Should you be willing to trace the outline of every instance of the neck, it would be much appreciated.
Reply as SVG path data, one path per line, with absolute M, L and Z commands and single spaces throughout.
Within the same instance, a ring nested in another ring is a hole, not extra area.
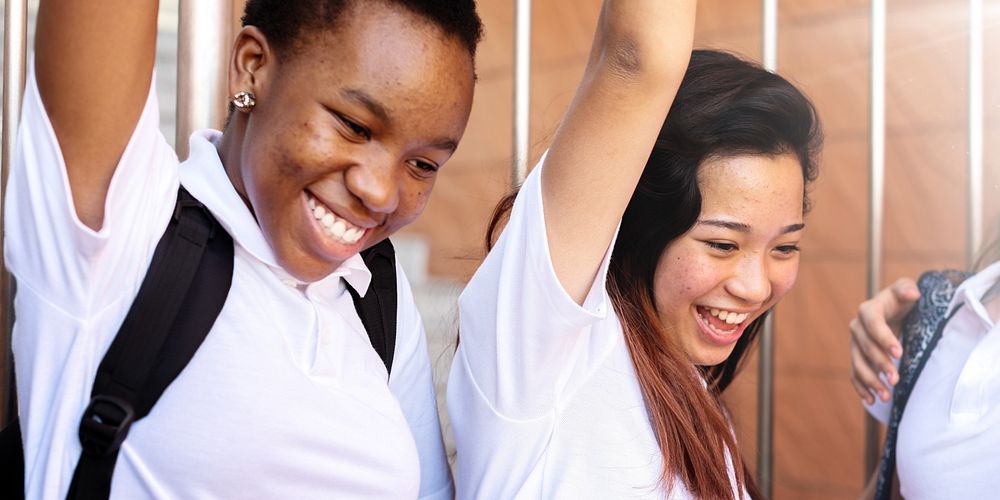
M 995 324 L 1000 322 L 1000 280 L 998 280 L 985 294 L 982 300 L 988 314 L 990 318 Z
M 247 207 L 253 214 L 253 209 L 246 194 L 246 190 L 242 181 L 242 149 L 247 121 L 246 114 L 236 111 L 229 121 L 217 146 L 218 153 L 229 180 Z

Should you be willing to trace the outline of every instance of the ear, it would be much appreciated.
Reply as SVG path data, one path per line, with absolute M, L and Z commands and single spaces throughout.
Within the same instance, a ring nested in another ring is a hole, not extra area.
M 256 26 L 246 26 L 240 30 L 235 40 L 231 56 L 228 73 L 228 92 L 229 98 L 241 91 L 253 92 L 260 99 L 265 92 L 268 77 L 272 72 L 272 68 L 276 63 L 276 58 L 264 34 Z

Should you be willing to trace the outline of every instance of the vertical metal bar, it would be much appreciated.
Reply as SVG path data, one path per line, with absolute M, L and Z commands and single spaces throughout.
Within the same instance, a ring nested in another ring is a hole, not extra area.
M 773 485 L 773 463 L 774 393 L 774 316 L 773 311 L 765 320 L 760 342 L 758 373 L 758 445 L 757 478 L 758 486 L 765 498 L 772 498 Z
M 517 0 L 515 6 L 513 93 L 513 163 L 511 182 L 513 188 L 517 188 L 525 179 L 528 169 L 529 130 L 530 82 L 531 30 L 531 0 Z
M 3 71 L 2 138 L 0 174 L 0 222 L 3 220 L 3 205 L 9 169 L 12 158 L 20 115 L 26 72 L 27 34 L 27 0 L 6 0 L 4 12 Z M 6 270 L 2 252 L 0 251 L 0 356 L 0 403 L 0 426 L 4 425 L 16 415 L 16 400 L 7 389 L 12 376 L 11 334 L 13 322 L 13 280 Z M 0 224 L 0 250 L 3 247 L 4 234 L 2 224 Z
M 873 0 L 871 6 L 870 126 L 870 155 L 869 159 L 870 177 L 867 292 L 869 297 L 874 296 L 880 288 L 882 247 L 885 149 L 886 23 L 886 0 Z M 877 465 L 879 453 L 879 423 L 866 414 L 865 427 L 864 460 L 864 480 L 867 480 Z
M 983 0 L 970 0 L 969 5 L 969 101 L 968 105 L 969 133 L 969 164 L 968 189 L 969 193 L 967 243 L 967 263 L 970 268 L 975 265 L 977 254 L 982 246 L 983 234 L 983 158 L 984 150 L 983 86 L 984 82 L 983 69 L 984 60 L 983 51 Z
M 179 6 L 177 102 L 176 150 L 181 159 L 187 158 L 188 150 L 188 138 L 193 131 L 202 128 L 213 128 L 220 129 L 224 126 L 227 110 L 227 81 L 226 62 L 231 42 L 231 28 L 233 20 L 233 2 L 229 0 L 181 0 Z
M 759 352 L 758 377 L 758 432 L 757 483 L 765 498 L 771 498 L 773 489 L 773 441 L 774 419 L 774 313 L 772 312 L 765 321 L 761 337 Z M 773 72 L 777 70 L 777 41 L 778 21 L 777 16 L 778 0 L 762 0 L 762 58 L 764 68 Z
M 773 72 L 777 70 L 777 46 L 778 24 L 777 14 L 778 12 L 778 0 L 762 0 L 762 59 L 764 68 Z

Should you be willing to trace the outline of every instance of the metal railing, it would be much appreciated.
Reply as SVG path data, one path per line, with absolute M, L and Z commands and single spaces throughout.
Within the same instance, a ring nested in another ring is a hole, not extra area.
M 188 153 L 188 139 L 193 131 L 203 128 L 223 129 L 227 111 L 227 81 L 226 64 L 232 39 L 231 30 L 233 19 L 233 0 L 181 0 L 179 7 L 177 86 L 177 121 L 175 145 L 179 158 L 184 159 Z
M 531 45 L 531 0 L 516 0 L 515 7 L 515 24 L 513 45 L 514 51 L 513 76 L 513 161 L 511 177 L 511 186 L 514 190 L 521 185 L 527 176 L 528 168 L 529 142 L 530 125 L 529 121 L 530 103 L 530 67 Z
M 867 297 L 873 297 L 881 288 L 882 240 L 884 195 L 885 147 L 886 16 L 886 0 L 872 0 L 871 7 L 870 96 L 869 136 L 869 210 L 867 268 Z M 866 413 L 865 420 L 864 466 L 863 477 L 866 481 L 876 466 L 879 450 L 879 423 Z
M 774 419 L 774 336 L 775 312 L 772 312 L 765 321 L 759 345 L 758 372 L 758 411 L 757 422 L 758 426 L 757 481 L 759 488 L 766 498 L 771 498 L 773 490 L 773 441 Z M 762 0 L 762 26 L 761 47 L 763 68 L 773 72 L 777 71 L 778 7 L 778 0 Z
M 26 74 L 28 13 L 27 0 L 6 0 L 4 12 L 3 72 L 2 143 L 0 162 L 0 222 L 3 220 L 3 205 L 6 183 L 14 148 Z M 13 321 L 13 282 L 6 270 L 3 254 L 0 250 L 0 356 L 0 390 L 3 394 L 0 398 L 0 428 L 16 415 L 16 402 L 7 389 L 9 383 L 13 376 L 13 369 L 11 347 L 11 337 Z M 2 223 L 0 226 L 0 249 L 3 248 L 4 235 Z

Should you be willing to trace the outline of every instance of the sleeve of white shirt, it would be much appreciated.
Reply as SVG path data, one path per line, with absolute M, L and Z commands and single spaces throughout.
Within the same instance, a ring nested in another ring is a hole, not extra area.
M 463 292 L 460 301 L 460 342 L 452 376 L 468 377 L 478 393 L 499 414 L 512 419 L 531 419 L 549 413 L 582 382 L 608 351 L 615 339 L 609 336 L 591 335 L 591 325 L 612 313 L 605 285 L 613 240 L 610 245 L 582 306 L 569 296 L 556 276 L 549 251 L 542 202 L 540 181 L 542 165 L 530 174 L 516 199 L 508 223 L 496 244 Z
M 156 95 L 152 84 L 145 104 L 111 181 L 106 201 L 103 227 L 96 232 L 83 224 L 77 216 L 61 150 L 39 94 L 32 59 L 24 96 L 22 114 L 6 196 L 6 259 L 20 286 L 26 287 L 72 316 L 85 317 L 122 298 L 134 295 L 138 285 L 136 278 L 144 275 L 155 246 L 171 215 L 178 185 L 176 169 L 177 158 L 160 131 Z
M 410 285 L 400 264 L 397 261 L 397 337 L 389 383 L 389 388 L 398 401 L 416 442 L 420 463 L 420 483 L 419 498 L 431 500 L 451 500 L 454 496 L 451 475 L 444 448 L 426 339 L 422 321 L 414 301 Z
M 521 491 L 525 484 L 541 482 L 535 475 L 545 473 L 541 463 L 555 427 L 559 407 L 597 370 L 618 339 L 607 328 L 593 329 L 593 325 L 613 314 L 605 285 L 613 240 L 581 307 L 566 292 L 554 273 L 546 235 L 538 167 L 529 175 L 521 189 L 503 233 L 460 297 L 460 340 L 449 378 L 447 405 L 457 450 L 455 487 L 459 498 L 511 498 L 534 494 Z

